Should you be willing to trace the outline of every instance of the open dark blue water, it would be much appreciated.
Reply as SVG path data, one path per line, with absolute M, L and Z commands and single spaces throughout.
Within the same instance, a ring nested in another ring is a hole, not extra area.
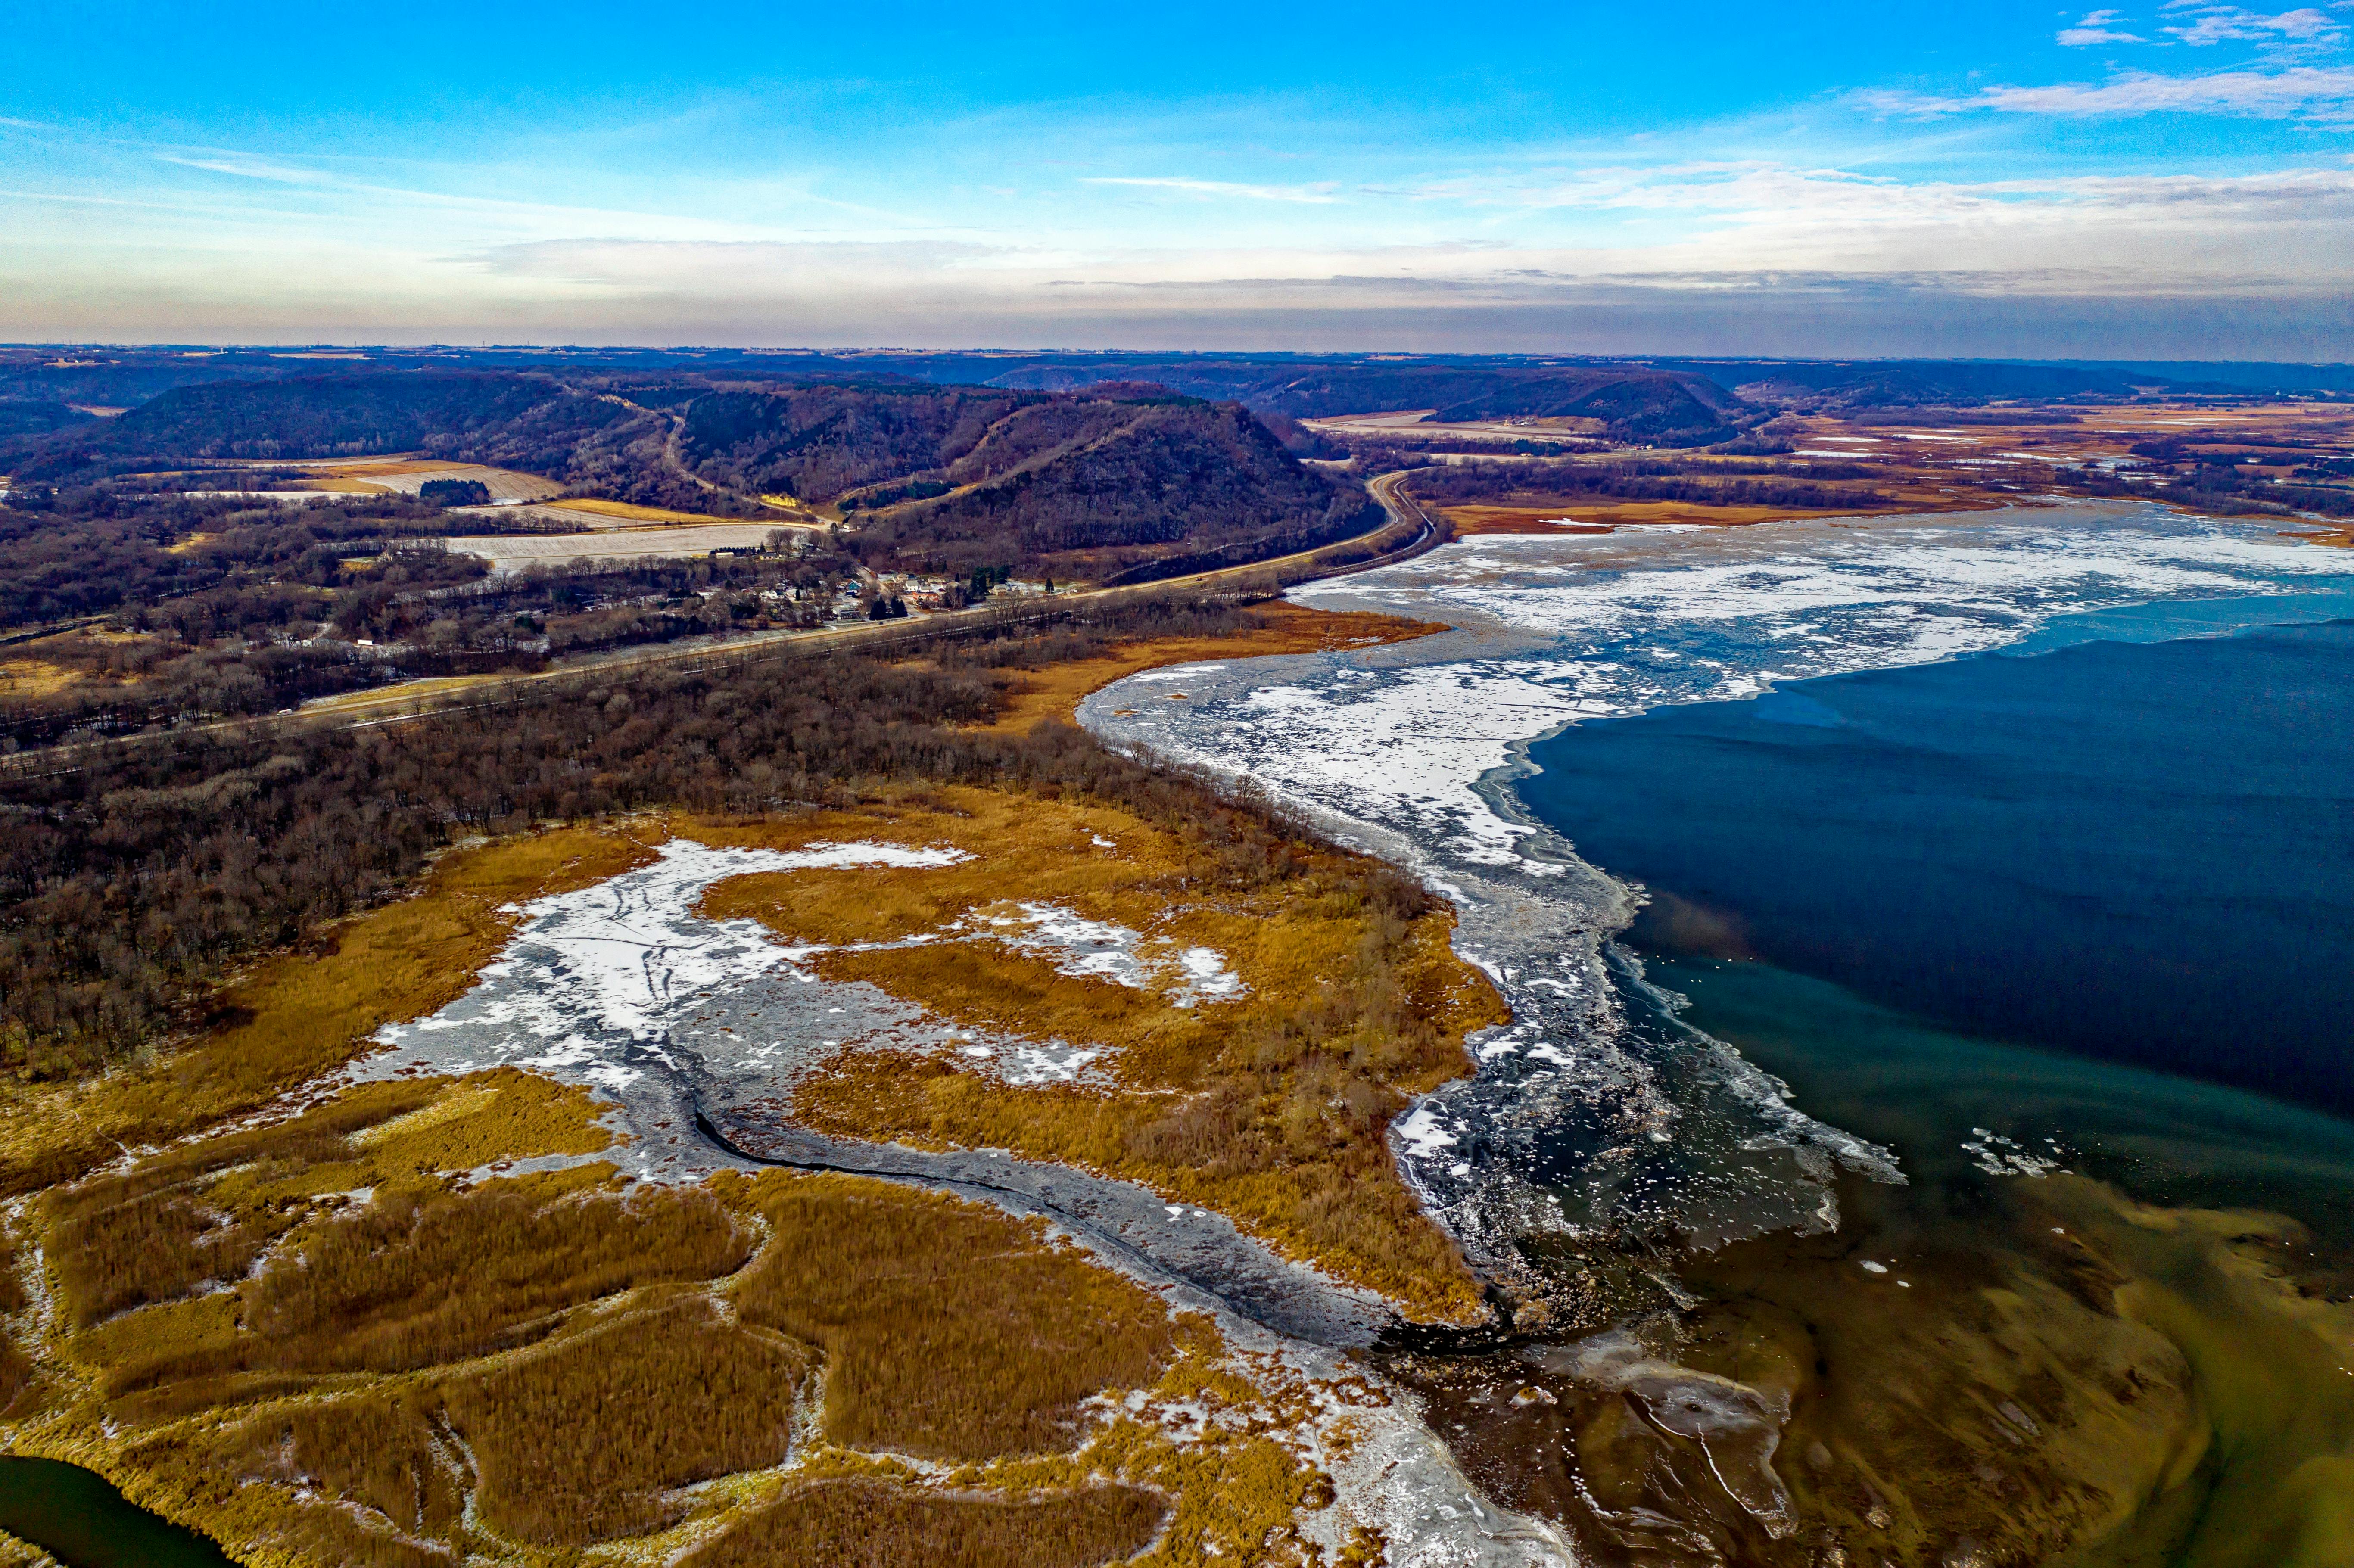
M 1649 886 L 1655 901 L 1629 934 L 1649 985 L 1683 999 L 1677 1016 L 1785 1080 L 1796 1107 L 1895 1151 L 1911 1185 L 1862 1196 L 1841 1225 L 1849 1245 L 1894 1258 L 1967 1258 L 2001 1278 L 2069 1279 L 2033 1243 L 2073 1231 L 2136 1284 L 2091 1298 L 2157 1329 L 2181 1356 L 2209 1441 L 2196 1470 L 2151 1492 L 2114 1533 L 2062 1560 L 2078 1568 L 2319 1568 L 2354 1561 L 2354 1369 L 2341 1316 L 2354 1273 L 2354 621 L 2246 627 L 2244 602 L 2103 611 L 2052 626 L 2009 653 L 1797 683 L 1755 701 L 1689 705 L 1577 727 L 1536 747 L 1520 796 L 1598 866 Z M 2019 1372 L 2008 1351 L 1981 1366 L 1875 1360 L 1877 1344 L 1965 1343 L 1976 1286 L 1951 1300 L 1901 1289 L 1830 1345 L 1819 1367 L 1892 1393 L 1856 1425 L 1880 1447 L 1926 1429 L 1963 1432 L 1971 1408 Z M 1786 1307 L 1829 1321 L 1862 1295 L 1809 1274 L 1798 1245 L 1701 1289 L 1712 1303 L 1739 1303 L 1764 1280 L 1804 1279 Z M 2128 1221 L 2075 1184 L 2019 1180 L 2058 1170 L 2096 1177 L 2154 1209 Z M 1914 1484 L 1935 1470 L 1930 1446 L 1888 1465 Z M 1915 1406 L 1906 1378 L 1952 1380 Z M 2247 1210 L 2286 1215 L 2302 1225 L 2274 1232 Z M 2270 1234 L 2260 1269 L 2238 1249 Z M 2034 1330 L 2067 1340 L 2057 1316 Z
M 2082 642 L 2028 656 L 1990 656 L 1800 682 L 1755 701 L 1683 705 L 1579 726 L 1532 748 L 1542 772 L 1520 784 L 1522 798 L 1595 864 L 1648 885 L 1658 897 L 1631 936 L 1645 949 L 1679 956 L 1753 957 L 1964 1033 L 2050 1046 L 2264 1091 L 2304 1105 L 2354 1111 L 2354 620 L 2162 641 Z
M 0 1528 L 50 1552 L 67 1568 L 228 1568 L 230 1561 L 213 1542 L 141 1509 L 124 1499 L 104 1478 L 80 1466 L 43 1459 L 0 1456 Z

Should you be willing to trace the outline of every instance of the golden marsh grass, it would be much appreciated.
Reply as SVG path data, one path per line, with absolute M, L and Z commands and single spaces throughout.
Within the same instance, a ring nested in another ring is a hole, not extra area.
M 563 829 L 452 852 L 440 859 L 418 895 L 355 917 L 329 933 L 326 951 L 286 955 L 266 961 L 223 993 L 227 1024 L 153 1063 L 72 1085 L 21 1088 L 0 1109 L 0 1196 L 38 1190 L 99 1165 L 130 1146 L 157 1143 L 266 1106 L 278 1096 L 348 1063 L 383 1024 L 424 1017 L 462 993 L 514 932 L 516 918 L 505 906 L 531 896 L 593 885 L 651 859 L 653 852 L 621 830 Z
M 724 1189 L 767 1221 L 770 1241 L 728 1294 L 742 1319 L 822 1349 L 827 1365 L 822 1431 L 832 1443 L 953 1460 L 1071 1449 L 1081 1437 L 1080 1401 L 1106 1387 L 1140 1387 L 1156 1378 L 1172 1351 L 1168 1308 L 1155 1296 L 1044 1237 L 1043 1226 L 939 1195 L 849 1178 L 818 1176 L 785 1181 L 772 1173 Z
M 1479 1287 L 1452 1243 L 1423 1212 L 1386 1152 L 1386 1124 L 1409 1100 L 1461 1073 L 1464 1034 L 1505 1016 L 1492 988 L 1450 951 L 1451 916 L 1438 908 L 1407 919 L 1367 894 L 1356 857 L 1299 842 L 1291 874 L 1256 889 L 1230 889 L 1180 834 L 1106 805 L 950 786 L 787 824 L 683 822 L 680 829 L 707 841 L 792 847 L 828 835 L 956 846 L 972 858 L 940 869 L 797 872 L 736 878 L 713 886 L 703 906 L 715 917 L 756 917 L 785 938 L 836 945 L 890 942 L 961 928 L 960 939 L 816 957 L 812 965 L 830 980 L 865 981 L 959 1023 L 1027 1038 L 1103 1047 L 1100 1085 L 1017 1088 L 962 1060 L 847 1050 L 794 1095 L 795 1115 L 823 1131 L 937 1146 L 996 1147 L 1139 1181 L 1173 1198 L 1219 1210 L 1295 1256 L 1389 1296 L 1422 1318 L 1470 1319 L 1481 1310 Z M 1214 948 L 1248 989 L 1239 1000 L 1180 1006 L 1166 993 L 1060 971 L 1052 956 L 1016 950 L 985 934 L 1019 902 L 1052 904 L 1142 933 L 1141 953 Z
M 871 1482 L 844 1479 L 795 1490 L 686 1558 L 681 1568 L 764 1568 L 779 1563 L 827 1564 L 829 1568 L 1086 1568 L 1127 1560 L 1150 1542 L 1166 1511 L 1161 1498 L 1136 1487 L 1110 1486 L 1016 1500 L 936 1495 Z

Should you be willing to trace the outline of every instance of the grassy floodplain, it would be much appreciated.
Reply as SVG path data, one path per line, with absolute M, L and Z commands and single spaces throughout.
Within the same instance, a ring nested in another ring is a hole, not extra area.
M 904 781 L 841 791 L 826 809 L 765 815 L 645 812 L 458 842 L 408 892 L 245 965 L 208 999 L 204 1027 L 99 1075 L 21 1085 L 0 1117 L 0 1182 L 7 1189 L 0 1423 L 13 1449 L 90 1466 L 137 1503 L 219 1539 L 239 1561 L 273 1564 L 631 1561 L 934 1563 L 946 1542 L 977 1563 L 1368 1561 L 1381 1542 L 1331 1510 L 1331 1478 L 1390 1396 L 1365 1379 L 1304 1378 L 1023 1221 L 975 1203 L 868 1179 L 770 1171 L 672 1187 L 622 1178 L 608 1106 L 578 1086 L 514 1069 L 338 1086 L 378 1029 L 446 1006 L 503 950 L 532 897 L 595 886 L 649 861 L 673 831 L 713 843 L 780 845 L 856 838 L 958 844 L 975 858 L 945 869 L 737 877 L 711 890 L 711 913 L 752 915 L 790 936 L 914 930 L 1022 897 L 1052 899 L 1171 942 L 1220 948 L 1247 990 L 1215 1020 L 979 943 L 838 956 L 843 969 L 946 1016 L 1102 1044 L 1114 1071 L 1086 1089 L 1011 1087 L 918 1060 L 844 1059 L 806 1090 L 806 1116 L 864 1134 L 1009 1147 L 1135 1179 L 1225 1213 L 1284 1251 L 1430 1317 L 1476 1314 L 1477 1283 L 1388 1165 L 1382 1129 L 1407 1096 L 1460 1069 L 1462 1033 L 1497 1015 L 1492 991 L 1447 951 L 1448 916 L 1376 863 L 1302 840 L 1246 810 L 1195 816 L 1117 803 L 1070 784 L 930 785 Z M 1155 644 L 1091 641 L 1006 673 L 977 736 L 1150 662 L 1359 644 L 1419 627 L 1285 612 Z

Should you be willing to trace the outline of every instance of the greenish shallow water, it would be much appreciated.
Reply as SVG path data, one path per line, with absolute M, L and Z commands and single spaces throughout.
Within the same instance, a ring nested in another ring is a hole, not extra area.
M 1691 1001 L 1683 1020 L 1728 1043 L 1788 1084 L 1808 1112 L 1895 1149 L 1916 1185 L 1980 1184 L 1981 1162 L 1982 1128 L 2009 1139 L 2018 1151 L 2115 1182 L 2143 1201 L 2174 1207 L 2257 1208 L 2293 1215 L 2313 1228 L 2322 1244 L 2354 1251 L 2354 1121 L 2267 1097 L 2193 1078 L 1955 1033 L 1868 1001 L 1836 984 L 1755 961 L 1652 958 L 1644 960 L 1651 981 Z
M 2354 1562 L 2354 1361 L 2340 1333 L 2314 1329 L 2354 1287 L 2354 1122 L 2272 1098 L 2186 1077 L 1948 1032 L 1818 980 L 1757 961 L 1650 958 L 1647 978 L 1689 1001 L 1681 1015 L 1787 1081 L 1808 1109 L 1895 1150 L 1913 1181 L 1850 1215 L 1850 1234 L 1867 1247 L 2020 1256 L 2020 1235 L 2056 1217 L 2079 1235 L 2094 1235 L 2133 1278 L 2131 1313 L 2171 1340 L 2190 1364 L 2211 1442 L 2194 1474 L 2150 1501 L 2119 1534 L 2066 1557 L 2063 1568 L 2337 1568 Z M 2218 1210 L 2292 1215 L 2310 1231 L 2271 1254 L 2274 1266 L 2300 1281 L 2302 1300 L 2237 1266 L 2221 1229 L 2188 1216 Z M 2028 1160 L 2101 1180 L 2189 1223 L 2131 1224 L 2065 1182 L 1987 1170 Z
M 68 1568 L 227 1568 L 231 1562 L 211 1540 L 173 1524 L 127 1500 L 104 1478 L 80 1466 L 43 1459 L 0 1456 L 0 1528 L 48 1552 Z

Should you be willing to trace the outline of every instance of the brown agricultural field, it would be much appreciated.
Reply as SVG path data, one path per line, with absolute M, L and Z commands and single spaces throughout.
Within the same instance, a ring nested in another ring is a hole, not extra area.
M 1736 527 L 1771 521 L 1965 511 L 2026 503 L 2097 481 L 2094 494 L 2116 492 L 2105 471 L 2116 464 L 2147 467 L 2151 442 L 2188 441 L 2194 454 L 2220 460 L 2262 459 L 2246 471 L 2268 479 L 2291 479 L 2299 463 L 2354 455 L 2354 412 L 2343 404 L 2183 402 L 2125 406 L 1898 410 L 1851 416 L 1784 415 L 1766 429 L 1797 449 L 1769 461 L 1783 479 L 1860 494 L 1854 505 L 1774 505 L 1712 503 L 1704 494 L 1671 500 L 1618 499 L 1602 493 L 1555 496 L 1508 494 L 1500 474 L 1495 494 L 1436 506 L 1461 535 L 1582 533 L 1659 524 Z M 1756 461 L 1697 451 L 1642 455 L 1695 488 L 1738 483 Z M 2172 487 L 2158 496 L 2169 504 L 2195 511 L 2215 508 L 2215 496 L 2190 487 Z M 1629 453 L 1609 451 L 1587 460 L 1604 468 L 1628 461 Z M 2229 514 L 2244 514 L 2250 507 L 2221 507 Z
M 716 524 L 739 523 L 745 520 L 596 498 L 569 498 L 546 503 L 549 510 L 569 513 L 581 513 L 632 524 Z
M 396 493 L 386 486 L 350 477 L 332 477 L 302 482 L 299 488 L 305 491 L 327 494 L 382 495 Z
M 1605 534 L 1623 527 L 1663 524 L 1739 527 L 1771 522 L 1851 516 L 1983 510 L 2003 503 L 1999 499 L 1947 483 L 1877 482 L 1865 488 L 1886 499 L 1860 502 L 1851 506 L 1807 507 L 1710 503 L 1688 501 L 1627 501 L 1578 497 L 1539 503 L 1459 504 L 1435 508 L 1450 522 L 1458 536 L 1497 535 Z

